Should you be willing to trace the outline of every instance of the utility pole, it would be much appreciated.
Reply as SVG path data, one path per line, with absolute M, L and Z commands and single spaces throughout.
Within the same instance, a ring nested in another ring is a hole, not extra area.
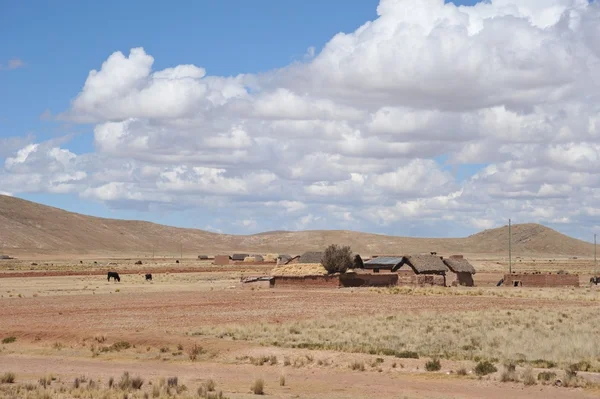
M 596 277 L 598 276 L 597 271 L 597 265 L 596 248 L 596 232 L 594 235 L 594 277 Z
M 511 240 L 511 219 L 509 219 L 508 232 L 508 239 L 509 259 L 509 274 L 513 273 L 512 272 L 512 255 Z
M 183 244 L 181 241 L 180 252 L 180 258 L 182 261 L 183 255 L 182 257 Z

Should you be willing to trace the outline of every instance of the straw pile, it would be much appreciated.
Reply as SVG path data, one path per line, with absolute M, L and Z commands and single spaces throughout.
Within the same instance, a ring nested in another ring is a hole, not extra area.
M 267 262 L 276 262 L 278 257 L 278 254 L 269 253 L 264 256 L 264 261 Z
M 328 274 L 326 269 L 319 263 L 307 263 L 303 264 L 297 263 L 299 264 L 295 264 L 281 265 L 276 267 L 272 270 L 271 275 L 276 276 L 291 276 L 324 275 Z
M 243 262 L 246 262 L 251 263 L 256 262 L 256 258 L 253 256 L 248 256 L 244 258 Z

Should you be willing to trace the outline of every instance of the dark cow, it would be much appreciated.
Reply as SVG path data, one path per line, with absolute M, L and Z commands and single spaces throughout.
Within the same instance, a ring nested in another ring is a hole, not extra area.
M 598 276 L 590 278 L 590 283 L 593 284 L 597 285 L 600 284 L 600 277 L 596 277 Z
M 152 274 L 148 273 L 144 275 L 146 276 L 145 277 L 146 281 L 152 281 Z
M 120 282 L 120 278 L 118 273 L 116 272 L 108 272 L 107 280 L 110 281 L 111 276 L 114 280 L 115 281 Z

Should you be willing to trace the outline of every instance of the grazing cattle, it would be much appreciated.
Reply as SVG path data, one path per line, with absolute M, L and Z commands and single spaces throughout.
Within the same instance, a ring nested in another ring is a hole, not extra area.
M 593 277 L 590 279 L 590 283 L 597 285 L 600 284 L 600 277 Z
M 111 276 L 114 280 L 115 281 L 120 282 L 120 278 L 118 273 L 116 272 L 108 272 L 107 280 L 110 281 Z
M 152 274 L 148 273 L 144 275 L 146 276 L 145 277 L 146 281 L 152 281 Z

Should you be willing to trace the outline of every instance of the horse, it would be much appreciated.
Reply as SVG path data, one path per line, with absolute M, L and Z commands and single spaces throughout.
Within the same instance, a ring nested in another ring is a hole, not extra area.
M 148 273 L 146 273 L 145 276 L 146 281 L 152 281 L 152 274 Z
M 114 281 L 120 282 L 120 278 L 118 273 L 116 272 L 108 272 L 107 279 L 109 282 L 111 277 L 115 280 Z

